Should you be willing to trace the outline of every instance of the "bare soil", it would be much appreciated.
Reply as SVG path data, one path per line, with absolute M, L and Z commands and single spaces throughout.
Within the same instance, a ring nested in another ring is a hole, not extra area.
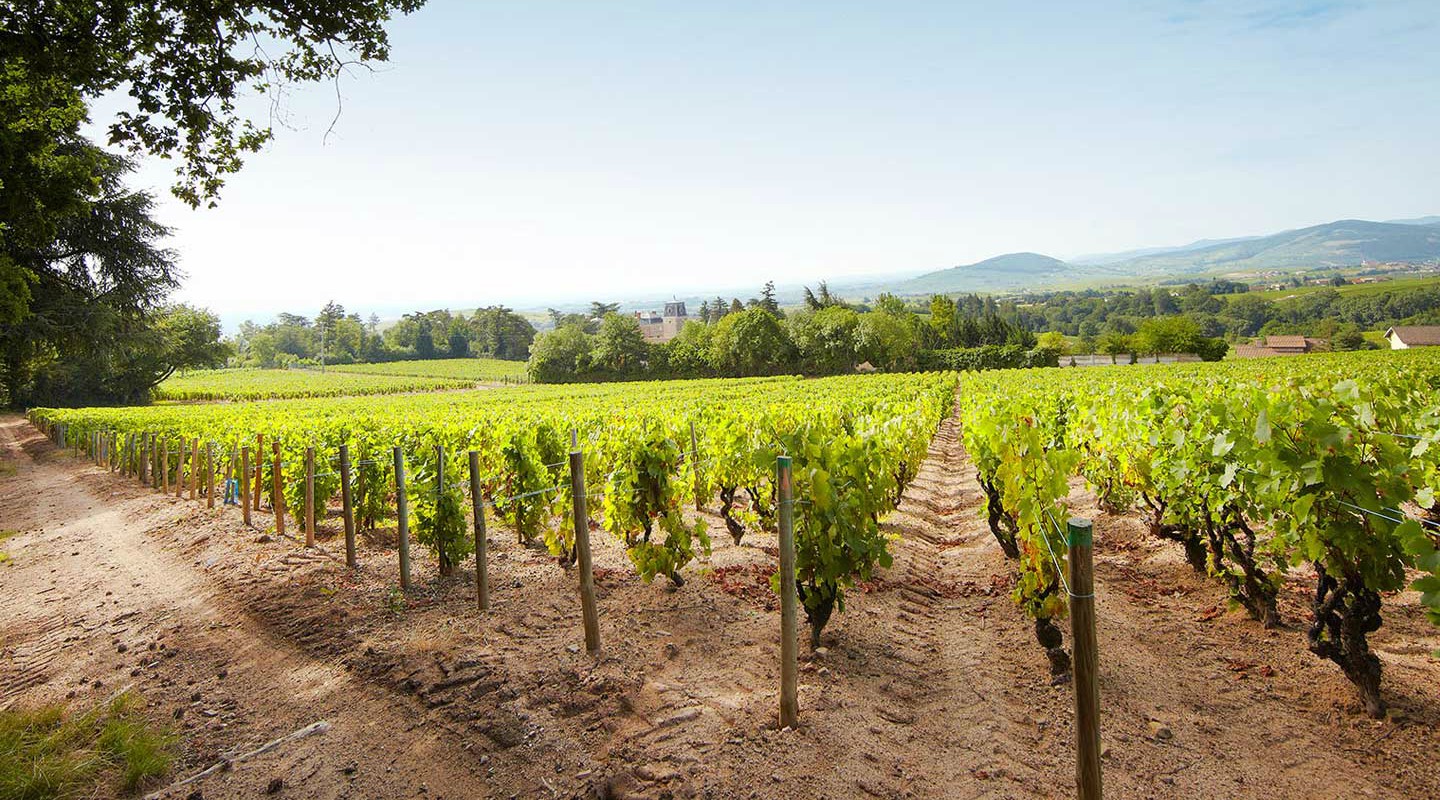
M 575 574 L 491 522 L 492 611 L 479 614 L 471 571 L 441 581 L 434 561 L 416 548 L 415 588 L 401 595 L 392 536 L 363 537 L 358 571 L 345 569 L 338 519 L 327 519 L 316 549 L 274 534 L 268 512 L 247 530 L 237 510 L 165 497 L 56 449 L 19 417 L 0 417 L 0 528 L 22 531 L 0 545 L 13 559 L 0 567 L 0 705 L 57 701 L 91 705 L 132 683 L 181 742 L 172 781 L 322 719 L 332 728 L 182 787 L 157 790 L 160 797 L 554 797 L 1046 798 L 1074 796 L 1071 686 L 1053 683 L 1030 624 L 1008 598 L 1011 571 L 978 513 L 980 497 L 951 419 L 942 426 L 925 465 L 885 527 L 894 536 L 895 565 L 855 591 L 825 633 L 823 653 L 802 645 L 799 729 L 776 730 L 779 613 L 766 581 L 775 564 L 774 536 L 750 534 L 736 547 L 709 511 L 714 553 L 687 569 L 680 589 L 636 579 L 619 545 L 595 533 L 603 653 L 597 660 L 584 654 Z M 1226 606 L 1223 589 L 1189 570 L 1176 547 L 1150 539 L 1137 517 L 1101 515 L 1079 485 L 1071 505 L 1095 519 L 1105 783 L 1111 797 L 1438 797 L 1433 757 L 1440 735 L 1440 637 L 1407 592 L 1387 599 L 1385 625 L 1371 640 L 1383 662 L 1391 720 L 1368 720 L 1339 670 L 1304 650 L 1308 576 L 1295 573 L 1280 600 L 1289 627 L 1271 632 Z

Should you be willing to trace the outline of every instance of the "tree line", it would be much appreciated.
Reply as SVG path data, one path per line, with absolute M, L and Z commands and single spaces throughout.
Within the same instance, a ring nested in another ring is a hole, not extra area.
M 284 367 L 295 365 L 374 363 L 399 360 L 480 357 L 522 361 L 527 358 L 537 331 L 529 321 L 509 308 L 497 305 L 477 309 L 473 314 L 443 310 L 409 313 L 383 330 L 378 317 L 372 314 L 364 321 L 358 313 L 347 313 L 343 306 L 331 301 L 313 319 L 290 313 L 279 314 L 273 322 L 262 326 L 248 321 L 242 324 L 237 335 L 230 340 L 234 352 L 228 363 L 238 367 Z
M 647 343 L 639 320 L 602 303 L 592 304 L 591 312 L 604 312 L 601 316 L 560 315 L 554 330 L 538 335 L 529 360 L 530 377 L 538 383 L 638 378 L 741 377 L 794 373 L 821 375 L 851 372 L 865 365 L 884 371 L 916 370 L 922 366 L 922 353 L 958 347 L 1009 346 L 1026 351 L 1036 348 L 1036 336 L 999 317 L 996 309 L 983 304 L 976 316 L 954 310 L 945 318 L 926 318 L 894 296 L 882 295 L 872 304 L 850 304 L 833 295 L 823 283 L 817 293 L 806 288 L 804 307 L 786 312 L 775 301 L 774 284 L 767 284 L 758 296 L 746 301 L 704 301 L 697 317 L 687 322 L 673 340 Z

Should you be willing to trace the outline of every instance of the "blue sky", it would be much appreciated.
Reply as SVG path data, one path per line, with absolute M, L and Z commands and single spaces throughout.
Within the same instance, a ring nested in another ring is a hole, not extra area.
M 332 134 L 324 135 L 337 106 L 334 86 L 296 88 L 284 97 L 275 142 L 230 181 L 218 209 L 191 211 L 166 197 L 161 211 L 189 277 L 178 297 L 232 316 L 313 311 L 332 297 L 356 311 L 634 297 L 937 269 L 1022 249 L 1066 256 L 1266 232 L 1350 217 L 1383 219 L 1440 213 L 1440 105 L 1433 101 L 1440 72 L 1434 2 L 906 3 L 467 2 L 434 0 L 392 26 L 393 61 L 342 82 L 343 110 Z M 168 165 L 146 163 L 136 182 L 165 193 Z M 115 105 L 96 107 L 97 125 Z

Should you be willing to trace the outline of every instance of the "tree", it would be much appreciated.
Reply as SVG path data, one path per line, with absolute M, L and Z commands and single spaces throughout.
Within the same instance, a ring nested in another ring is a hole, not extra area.
M 692 320 L 682 327 L 677 336 L 664 345 L 667 355 L 666 361 L 671 372 L 678 377 L 706 377 L 714 374 L 714 355 L 712 351 L 712 342 L 714 327 Z
M 1375 348 L 1373 344 L 1366 340 L 1360 328 L 1353 324 L 1347 324 L 1337 329 L 1330 339 L 1331 349 L 1335 351 L 1345 351 L 1369 349 Z
M 793 347 L 777 319 L 766 311 L 757 308 L 727 315 L 715 327 L 712 338 L 712 362 L 723 374 L 742 377 L 777 374 L 785 370 L 791 363 Z
M 780 317 L 780 308 L 776 296 L 775 285 L 773 281 L 767 281 L 762 289 L 761 295 L 758 302 L 759 307 L 775 316 Z
M 839 306 L 830 306 L 817 311 L 805 311 L 790 316 L 786 321 L 785 329 L 795 347 L 800 369 L 807 374 L 836 374 L 852 371 L 859 360 L 857 336 L 860 315 L 851 309 Z
M 591 338 L 581 326 L 572 324 L 540 335 L 535 339 L 527 369 L 530 378 L 537 383 L 551 383 L 567 381 L 591 369 L 590 357 L 592 350 Z
M 881 369 L 894 371 L 914 368 L 919 345 L 919 337 L 913 314 L 899 314 L 878 310 L 860 315 L 859 322 L 855 331 L 855 343 L 859 358 Z
M 1134 349 L 1130 336 L 1114 330 L 1110 330 L 1102 333 L 1097 342 L 1100 353 L 1112 356 L 1112 363 L 1117 363 L 1117 356 L 1132 353 Z
M 277 93 L 285 84 L 337 80 L 349 65 L 387 61 L 391 48 L 383 25 L 395 14 L 416 10 L 424 0 L 355 0 L 343 3 L 310 3 L 284 0 L 196 3 L 185 0 L 15 0 L 0 6 L 0 64 L 23 66 L 36 82 L 67 87 L 83 100 L 125 91 L 134 108 L 120 112 L 109 128 L 110 144 L 177 160 L 175 195 L 193 206 L 214 202 L 227 176 L 242 168 L 243 154 L 258 151 L 272 136 L 271 128 L 240 117 L 233 100 L 247 88 Z
M 1054 331 L 1049 331 L 1038 336 L 1036 346 L 1041 349 L 1053 350 L 1059 355 L 1065 355 L 1069 354 L 1069 345 L 1065 336 L 1061 333 Z
M 534 326 L 526 319 L 505 306 L 492 306 L 477 310 L 470 323 L 476 348 L 482 355 L 507 360 L 523 360 L 527 358 L 536 334 Z
M 610 314 L 617 313 L 620 307 L 620 303 L 613 303 L 591 302 L 589 314 L 590 318 L 594 319 L 601 320 Z
M 954 346 L 957 342 L 956 329 L 956 302 L 948 296 L 936 294 L 932 296 L 930 303 L 930 311 L 929 326 L 935 346 L 941 348 Z
M 600 325 L 591 359 L 595 366 L 624 376 L 638 371 L 646 357 L 648 347 L 638 320 L 634 317 L 611 312 L 605 315 Z
M 151 330 L 166 295 L 178 284 L 174 255 L 160 244 L 169 231 L 151 218 L 153 200 L 147 193 L 128 190 L 122 180 L 133 168 L 127 160 L 102 151 L 81 137 L 78 128 L 85 115 L 77 93 L 56 80 L 38 80 L 21 62 L 0 59 L 0 210 L 0 283 L 8 289 L 0 306 L 0 377 L 8 403 L 17 405 L 68 398 L 109 401 L 135 398 L 146 388 L 141 363 L 162 349 L 159 332 Z

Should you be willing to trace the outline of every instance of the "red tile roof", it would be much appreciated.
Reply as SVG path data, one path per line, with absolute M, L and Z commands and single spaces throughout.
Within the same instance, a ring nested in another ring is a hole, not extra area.
M 1307 349 L 1307 342 L 1305 337 L 1300 335 L 1273 335 L 1265 337 L 1264 346 L 1271 348 L 1282 349 L 1292 349 L 1303 350 Z
M 1233 357 L 1238 358 L 1249 358 L 1268 357 L 1285 355 L 1285 353 L 1271 348 L 1258 345 L 1242 344 L 1233 345 L 1232 352 Z

